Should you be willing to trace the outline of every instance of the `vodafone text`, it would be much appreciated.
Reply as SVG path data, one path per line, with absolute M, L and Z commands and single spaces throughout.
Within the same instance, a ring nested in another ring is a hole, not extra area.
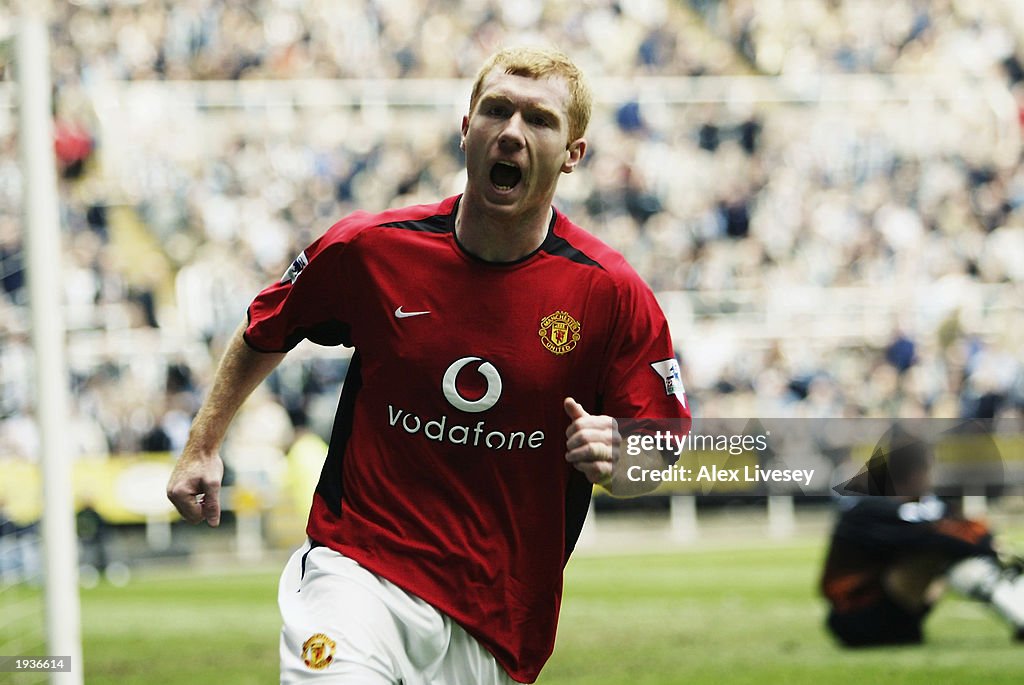
M 484 420 L 477 421 L 472 425 L 459 424 L 444 415 L 433 419 L 423 420 L 418 415 L 388 404 L 388 421 L 390 426 L 401 429 L 410 434 L 422 433 L 429 440 L 476 447 L 485 447 L 493 450 L 538 449 L 543 445 L 545 434 L 542 430 L 506 432 L 488 429 Z

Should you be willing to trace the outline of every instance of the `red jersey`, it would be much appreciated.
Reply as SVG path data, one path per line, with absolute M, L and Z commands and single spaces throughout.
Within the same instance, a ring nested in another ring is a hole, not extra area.
M 565 460 L 567 419 L 562 400 L 571 395 L 590 413 L 624 417 L 689 418 L 667 325 L 653 294 L 620 255 L 555 211 L 543 244 L 530 255 L 511 263 L 488 263 L 465 251 L 453 228 L 459 196 L 438 203 L 371 214 L 354 213 L 334 225 L 297 258 L 282 280 L 263 291 L 250 306 L 245 341 L 256 350 L 282 353 L 306 338 L 320 344 L 354 346 L 355 352 L 344 384 L 329 450 L 306 528 L 311 539 L 336 550 L 451 616 L 484 645 L 516 681 L 533 682 L 553 649 L 564 568 L 586 516 L 593 486 Z

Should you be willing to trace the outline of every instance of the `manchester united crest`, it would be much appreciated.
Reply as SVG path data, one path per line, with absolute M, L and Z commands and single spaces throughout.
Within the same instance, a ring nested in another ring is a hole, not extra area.
M 564 310 L 559 310 L 542 318 L 540 324 L 539 336 L 544 347 L 553 353 L 559 355 L 564 354 L 574 349 L 580 339 L 581 324 Z
M 336 644 L 336 642 L 323 633 L 318 633 L 313 635 L 303 643 L 302 652 L 303 663 L 312 670 L 322 670 L 326 668 L 333 662 Z

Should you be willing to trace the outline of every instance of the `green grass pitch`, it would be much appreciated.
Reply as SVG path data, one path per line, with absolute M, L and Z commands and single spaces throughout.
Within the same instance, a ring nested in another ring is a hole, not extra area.
M 821 628 L 824 611 L 815 586 L 823 548 L 818 542 L 728 550 L 695 550 L 637 556 L 578 555 L 569 566 L 559 635 L 555 653 L 538 682 L 544 685 L 644 685 L 878 683 L 923 684 L 1024 682 L 1024 645 L 1013 645 L 1007 629 L 985 607 L 952 599 L 941 604 L 929 623 L 929 643 L 923 647 L 848 652 L 835 647 Z M 179 575 L 141 576 L 122 589 L 103 585 L 82 593 L 86 682 L 92 685 L 231 683 L 235 685 L 277 682 L 277 644 L 276 575 L 269 572 L 211 575 L 182 571 Z

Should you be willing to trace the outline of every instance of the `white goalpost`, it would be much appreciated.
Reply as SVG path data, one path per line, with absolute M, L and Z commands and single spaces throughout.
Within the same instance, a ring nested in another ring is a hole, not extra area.
M 52 123 L 48 24 L 49 0 L 21 0 L 16 56 L 19 109 L 19 139 L 24 182 L 24 228 L 27 278 L 31 311 L 32 342 L 35 354 L 36 416 L 40 438 L 40 457 L 43 487 L 43 529 L 45 617 L 48 656 L 67 658 L 70 671 L 50 673 L 50 683 L 65 685 L 82 685 L 83 673 L 77 567 L 77 541 L 72 493 L 71 460 L 68 437 L 68 376 L 65 358 L 65 334 L 60 283 L 62 257 Z

